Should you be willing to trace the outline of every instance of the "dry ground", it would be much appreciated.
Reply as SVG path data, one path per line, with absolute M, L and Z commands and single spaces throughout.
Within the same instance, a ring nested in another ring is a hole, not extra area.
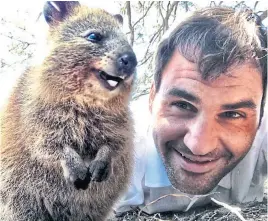
M 109 221 L 172 221 L 206 221 L 242 221 L 236 215 L 232 213 L 228 210 L 222 207 L 213 206 L 209 205 L 201 208 L 196 208 L 187 212 L 181 213 L 158 213 L 150 216 L 150 215 L 144 213 L 140 213 L 140 211 L 136 210 L 123 214 L 121 215 L 123 216 L 110 219 Z M 259 203 L 254 202 L 246 204 L 240 205 L 241 211 L 242 216 L 248 221 L 267 221 L 268 216 L 267 213 L 267 194 L 263 202 Z

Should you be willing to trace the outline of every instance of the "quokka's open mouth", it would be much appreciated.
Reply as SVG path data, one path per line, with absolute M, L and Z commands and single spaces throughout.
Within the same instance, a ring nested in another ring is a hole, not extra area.
M 97 70 L 97 76 L 101 82 L 104 87 L 110 90 L 113 90 L 119 86 L 121 82 L 125 79 L 125 76 L 115 77 L 117 76 L 110 75 L 106 73 L 107 72 L 101 70 Z

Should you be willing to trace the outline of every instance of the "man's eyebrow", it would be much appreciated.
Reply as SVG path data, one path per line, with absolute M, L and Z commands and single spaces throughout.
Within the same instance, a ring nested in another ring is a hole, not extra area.
M 169 90 L 167 94 L 169 95 L 178 97 L 183 98 L 189 101 L 197 103 L 200 103 L 200 99 L 196 96 L 195 95 L 190 93 L 191 92 L 187 92 L 187 91 L 183 89 L 173 88 L 170 90 Z
M 228 104 L 221 105 L 223 106 L 220 108 L 225 109 L 236 109 L 243 108 L 256 109 L 256 104 L 251 100 L 243 100 L 236 103 Z

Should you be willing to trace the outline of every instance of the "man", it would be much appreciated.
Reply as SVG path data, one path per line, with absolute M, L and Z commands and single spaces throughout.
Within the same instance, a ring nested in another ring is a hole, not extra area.
M 264 192 L 263 187 L 267 172 L 267 111 L 265 107 L 265 98 L 267 83 L 267 35 L 260 25 L 257 17 L 248 12 L 240 13 L 228 8 L 210 8 L 197 11 L 190 17 L 175 28 L 168 37 L 161 42 L 156 52 L 154 80 L 150 93 L 149 106 L 151 118 L 149 131 L 137 131 L 136 140 L 136 161 L 132 183 L 128 192 L 119 203 L 117 211 L 125 211 L 136 205 L 141 207 L 146 213 L 187 210 L 192 207 L 202 205 L 211 202 L 211 197 L 229 203 L 240 203 L 257 200 L 262 201 Z M 140 128 L 147 128 L 143 120 L 140 116 L 135 119 Z

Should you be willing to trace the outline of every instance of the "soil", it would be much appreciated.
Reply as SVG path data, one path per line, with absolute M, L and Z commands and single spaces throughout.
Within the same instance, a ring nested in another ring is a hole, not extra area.
M 158 213 L 151 215 L 146 214 L 141 212 L 137 209 L 123 214 L 119 217 L 115 217 L 108 220 L 111 221 L 172 221 L 206 221 L 242 221 L 237 215 L 232 213 L 224 207 L 213 206 L 208 204 L 206 207 L 196 208 L 187 212 L 175 213 L 167 212 L 169 213 Z M 267 212 L 267 194 L 264 198 L 263 202 L 253 202 L 237 206 L 241 209 L 240 214 L 244 217 L 246 221 L 267 221 L 268 217 Z

